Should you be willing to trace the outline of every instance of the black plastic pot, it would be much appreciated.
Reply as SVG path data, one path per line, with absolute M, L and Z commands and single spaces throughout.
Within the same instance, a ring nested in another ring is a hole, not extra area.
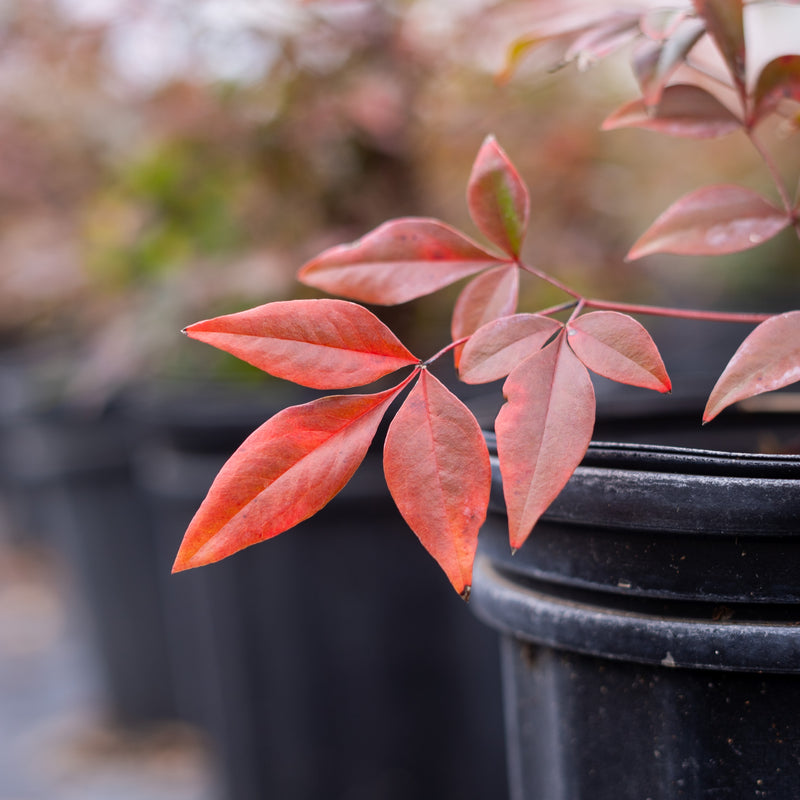
M 694 447 L 594 443 L 572 479 L 516 555 L 510 556 L 499 474 L 489 520 L 482 535 L 471 604 L 479 616 L 502 633 L 502 656 L 512 800 L 686 800 L 752 797 L 779 800 L 796 796 L 800 782 L 800 614 L 800 456 L 745 454 L 775 435 L 774 417 L 731 413 L 699 435 Z M 698 422 L 678 418 L 606 426 L 600 433 L 675 442 L 678 430 L 700 431 Z M 795 436 L 800 428 L 797 414 L 779 416 L 780 440 Z M 722 441 L 741 454 L 711 450 Z
M 354 800 L 365 799 L 476 800 L 507 795 L 497 636 L 473 618 L 399 516 L 385 487 L 378 446 L 350 483 L 321 513 L 289 532 L 209 566 L 175 575 L 168 574 L 184 531 L 223 462 L 251 431 L 288 401 L 267 390 L 241 395 L 229 386 L 215 392 L 206 388 L 153 398 L 137 412 L 145 422 L 137 460 L 139 478 L 157 518 L 162 595 L 169 624 L 174 681 L 182 715 L 206 729 L 218 747 L 224 782 L 231 800 Z

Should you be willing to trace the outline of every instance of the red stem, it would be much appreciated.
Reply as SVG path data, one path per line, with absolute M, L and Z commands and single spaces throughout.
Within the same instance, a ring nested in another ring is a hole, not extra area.
M 759 324 L 771 318 L 775 314 L 731 312 L 700 310 L 684 309 L 614 302 L 586 298 L 584 306 L 597 309 L 618 311 L 624 313 L 638 314 L 705 321 L 727 322 L 749 324 Z

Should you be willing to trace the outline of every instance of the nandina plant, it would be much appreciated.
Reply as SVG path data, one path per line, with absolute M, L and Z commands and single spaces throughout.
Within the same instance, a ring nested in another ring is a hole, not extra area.
M 755 326 L 727 365 L 709 397 L 702 421 L 707 422 L 735 402 L 800 380 L 800 310 L 780 314 L 732 313 L 638 305 L 585 296 L 550 273 L 524 260 L 521 253 L 530 211 L 527 187 L 496 139 L 490 135 L 480 148 L 467 183 L 467 210 L 486 245 L 434 218 L 402 218 L 385 223 L 353 243 L 328 249 L 302 267 L 298 276 L 304 284 L 344 298 L 280 301 L 190 325 L 184 333 L 232 354 L 277 377 L 323 391 L 359 388 L 402 370 L 395 385 L 374 392 L 334 394 L 281 411 L 252 433 L 223 467 L 186 532 L 175 563 L 175 571 L 208 564 L 289 529 L 324 507 L 355 474 L 389 408 L 397 407 L 386 434 L 383 457 L 387 486 L 405 520 L 462 596 L 468 597 L 479 530 L 486 516 L 491 484 L 490 459 L 482 430 L 469 408 L 429 370 L 445 355 L 454 358 L 460 379 L 472 385 L 503 379 L 504 404 L 494 422 L 512 548 L 519 548 L 582 460 L 593 433 L 596 406 L 591 372 L 625 384 L 668 393 L 672 385 L 654 340 L 635 315 L 747 323 Z M 697 0 L 686 9 L 612 13 L 574 26 L 553 18 L 553 28 L 525 37 L 511 48 L 511 66 L 534 45 L 550 40 L 564 44 L 565 60 L 593 60 L 634 39 L 633 67 L 642 95 L 610 115 L 603 127 L 635 126 L 675 136 L 706 138 L 740 132 L 754 145 L 775 185 L 776 201 L 744 187 L 727 184 L 702 187 L 679 199 L 651 225 L 629 251 L 631 260 L 656 252 L 715 255 L 749 249 L 791 226 L 800 234 L 798 205 L 757 134 L 764 120 L 780 116 L 796 131 L 800 98 L 800 54 L 781 55 L 748 76 L 742 0 Z M 468 278 L 455 303 L 449 343 L 425 359 L 411 353 L 378 317 L 358 303 L 390 305 L 408 302 Z M 519 275 L 531 276 L 564 292 L 564 303 L 534 311 L 518 312 Z M 713 57 L 693 60 L 701 44 Z

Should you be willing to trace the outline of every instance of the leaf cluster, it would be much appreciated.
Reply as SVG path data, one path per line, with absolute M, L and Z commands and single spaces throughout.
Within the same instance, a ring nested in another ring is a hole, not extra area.
M 436 360 L 451 352 L 461 380 L 472 385 L 503 380 L 504 403 L 494 423 L 512 548 L 520 547 L 585 455 L 595 424 L 595 399 L 591 372 L 628 385 L 669 392 L 672 384 L 654 340 L 635 316 L 654 315 L 757 324 L 716 382 L 703 417 L 708 422 L 733 402 L 800 380 L 800 310 L 777 315 L 739 314 L 633 305 L 583 296 L 550 273 L 524 261 L 521 252 L 531 213 L 527 186 L 493 135 L 480 148 L 467 183 L 468 213 L 487 245 L 437 219 L 407 217 L 386 222 L 353 243 L 327 249 L 300 268 L 300 282 L 341 298 L 282 301 L 196 323 L 184 330 L 189 336 L 231 353 L 274 376 L 320 390 L 354 389 L 407 370 L 394 386 L 374 393 L 333 395 L 281 411 L 251 435 L 220 472 L 186 534 L 175 563 L 176 570 L 204 565 L 282 532 L 317 512 L 343 487 L 361 463 L 387 409 L 403 396 L 386 434 L 383 466 L 389 490 L 404 518 L 460 594 L 468 596 L 478 533 L 488 510 L 492 468 L 481 427 L 469 409 L 428 369 Z M 745 187 L 726 184 L 702 187 L 675 202 L 645 231 L 629 252 L 631 260 L 654 253 L 721 254 L 752 248 L 790 226 L 800 233 L 799 210 L 756 133 L 766 119 L 778 117 L 796 125 L 800 93 L 800 55 L 789 53 L 768 61 L 755 76 L 748 75 L 742 0 L 697 0 L 686 9 L 612 13 L 578 25 L 551 19 L 551 29 L 523 37 L 510 49 L 509 70 L 532 46 L 556 39 L 564 48 L 564 62 L 589 63 L 631 42 L 640 96 L 608 116 L 604 128 L 637 127 L 675 136 L 706 138 L 742 131 L 757 149 L 776 185 L 779 204 Z M 453 308 L 450 343 L 425 361 L 410 352 L 364 304 L 393 305 L 414 300 L 466 279 Z M 521 275 L 545 282 L 564 293 L 564 303 L 532 313 L 517 310 Z M 705 44 L 715 58 L 710 68 L 692 55 Z

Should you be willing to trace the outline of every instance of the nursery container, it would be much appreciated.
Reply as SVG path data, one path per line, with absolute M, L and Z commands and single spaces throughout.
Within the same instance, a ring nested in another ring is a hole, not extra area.
M 761 445 L 790 442 L 800 431 L 799 414 L 730 413 L 701 431 L 696 418 L 664 417 L 598 425 L 598 435 L 618 442 L 594 442 L 571 480 L 514 557 L 509 550 L 500 476 L 496 468 L 490 516 L 482 533 L 471 604 L 481 618 L 500 632 L 511 796 L 515 800 L 689 800 L 751 797 L 778 800 L 796 796 L 800 781 L 800 578 L 800 456 L 758 454 Z M 779 394 L 776 401 L 789 409 L 798 407 L 795 399 Z M 622 437 L 651 444 L 619 443 Z
M 246 436 L 278 409 L 308 396 L 280 397 L 269 388 L 244 393 L 227 386 L 151 395 L 137 410 L 146 432 L 140 437 L 136 468 L 157 520 L 162 591 L 169 623 L 174 682 L 182 715 L 205 728 L 216 743 L 230 800 L 357 800 L 361 799 L 476 800 L 507 795 L 499 664 L 496 635 L 473 618 L 398 514 L 385 487 L 378 443 L 349 485 L 324 510 L 295 529 L 201 569 L 169 575 L 182 535 L 221 465 Z

